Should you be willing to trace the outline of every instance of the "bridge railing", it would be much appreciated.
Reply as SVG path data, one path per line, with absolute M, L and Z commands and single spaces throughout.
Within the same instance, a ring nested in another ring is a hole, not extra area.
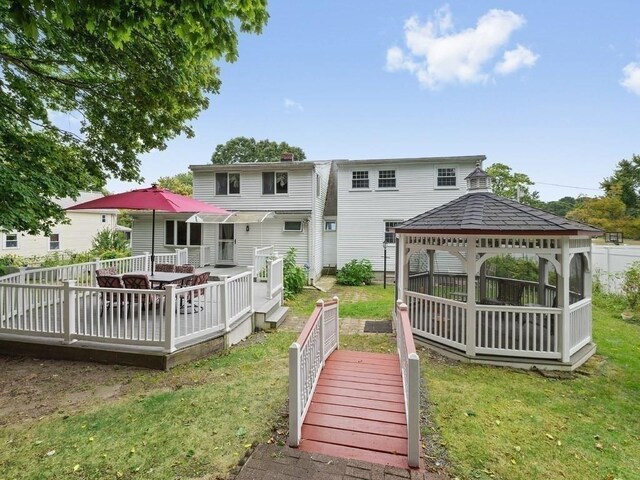
M 414 343 L 407 305 L 398 300 L 396 307 L 397 346 L 399 355 L 403 382 L 408 439 L 407 459 L 410 467 L 418 467 L 420 456 L 420 362 Z
M 316 307 L 297 340 L 289 347 L 289 445 L 296 448 L 300 443 L 302 426 L 319 377 L 326 359 L 333 351 L 339 347 L 339 300 L 337 296 L 327 303 L 320 300 L 316 303 Z

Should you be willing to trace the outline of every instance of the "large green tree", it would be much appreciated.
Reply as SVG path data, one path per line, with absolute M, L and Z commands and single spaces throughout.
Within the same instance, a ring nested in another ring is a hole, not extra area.
M 160 177 L 157 182 L 159 186 L 181 195 L 192 196 L 193 192 L 193 172 L 187 172 L 185 173 L 181 173 L 171 176 Z
M 154 149 L 164 149 L 168 140 L 180 134 L 190 137 L 194 134 L 187 122 L 208 106 L 208 94 L 217 93 L 221 87 L 216 60 L 234 61 L 237 57 L 238 31 L 259 33 L 267 21 L 266 0 L 122 0 L 114 2 L 90 2 L 55 0 L 0 0 L 0 193 L 0 229 L 48 233 L 53 225 L 64 219 L 64 215 L 53 199 L 69 196 L 76 197 L 81 190 L 102 187 L 108 177 L 139 182 L 139 155 Z M 61 117 L 78 119 L 77 127 L 69 128 L 70 121 L 55 121 Z
M 529 189 L 534 183 L 527 174 L 513 172 L 510 166 L 500 163 L 494 163 L 486 169 L 486 173 L 492 177 L 492 192 L 498 195 L 515 200 L 519 197 L 521 202 L 533 206 L 540 207 L 542 203 L 539 199 L 539 192 Z
M 299 147 L 292 146 L 285 142 L 278 142 L 267 140 L 260 140 L 258 141 L 253 138 L 241 137 L 235 137 L 223 144 L 217 145 L 211 159 L 212 163 L 217 164 L 247 163 L 262 162 L 275 162 L 280 161 L 282 153 L 293 153 L 295 161 L 301 161 L 306 159 L 306 153 Z
M 631 160 L 623 159 L 617 165 L 612 176 L 606 178 L 601 182 L 601 186 L 605 191 L 607 195 L 610 195 L 614 189 L 618 189 L 616 194 L 626 206 L 628 215 L 635 217 L 640 216 L 640 155 L 633 154 Z

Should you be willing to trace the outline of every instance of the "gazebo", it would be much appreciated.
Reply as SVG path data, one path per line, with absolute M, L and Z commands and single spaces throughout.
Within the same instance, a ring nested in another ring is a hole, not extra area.
M 490 193 L 490 177 L 478 167 L 466 178 L 468 193 L 444 205 L 417 216 L 396 226 L 396 280 L 397 298 L 407 304 L 415 339 L 447 355 L 472 362 L 546 369 L 573 370 L 582 364 L 596 352 L 592 339 L 592 311 L 591 238 L 602 233 L 598 229 Z M 507 255 L 520 261 L 537 261 L 537 281 L 494 275 L 487 269 L 493 258 Z M 447 271 L 437 269 L 439 265 L 448 265 Z

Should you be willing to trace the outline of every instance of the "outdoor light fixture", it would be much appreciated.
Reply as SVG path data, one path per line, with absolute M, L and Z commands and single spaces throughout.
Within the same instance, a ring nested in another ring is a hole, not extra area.
M 246 226 L 246 232 L 249 232 L 250 230 L 250 226 L 248 223 Z

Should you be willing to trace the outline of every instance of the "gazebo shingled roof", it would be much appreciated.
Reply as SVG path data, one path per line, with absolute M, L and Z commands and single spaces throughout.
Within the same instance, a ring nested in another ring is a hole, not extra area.
M 397 233 L 437 233 L 521 235 L 521 234 L 558 235 L 584 235 L 595 236 L 601 234 L 601 230 L 587 224 L 567 219 L 521 203 L 487 192 L 473 191 L 448 203 L 414 217 L 396 226 L 394 230 Z

